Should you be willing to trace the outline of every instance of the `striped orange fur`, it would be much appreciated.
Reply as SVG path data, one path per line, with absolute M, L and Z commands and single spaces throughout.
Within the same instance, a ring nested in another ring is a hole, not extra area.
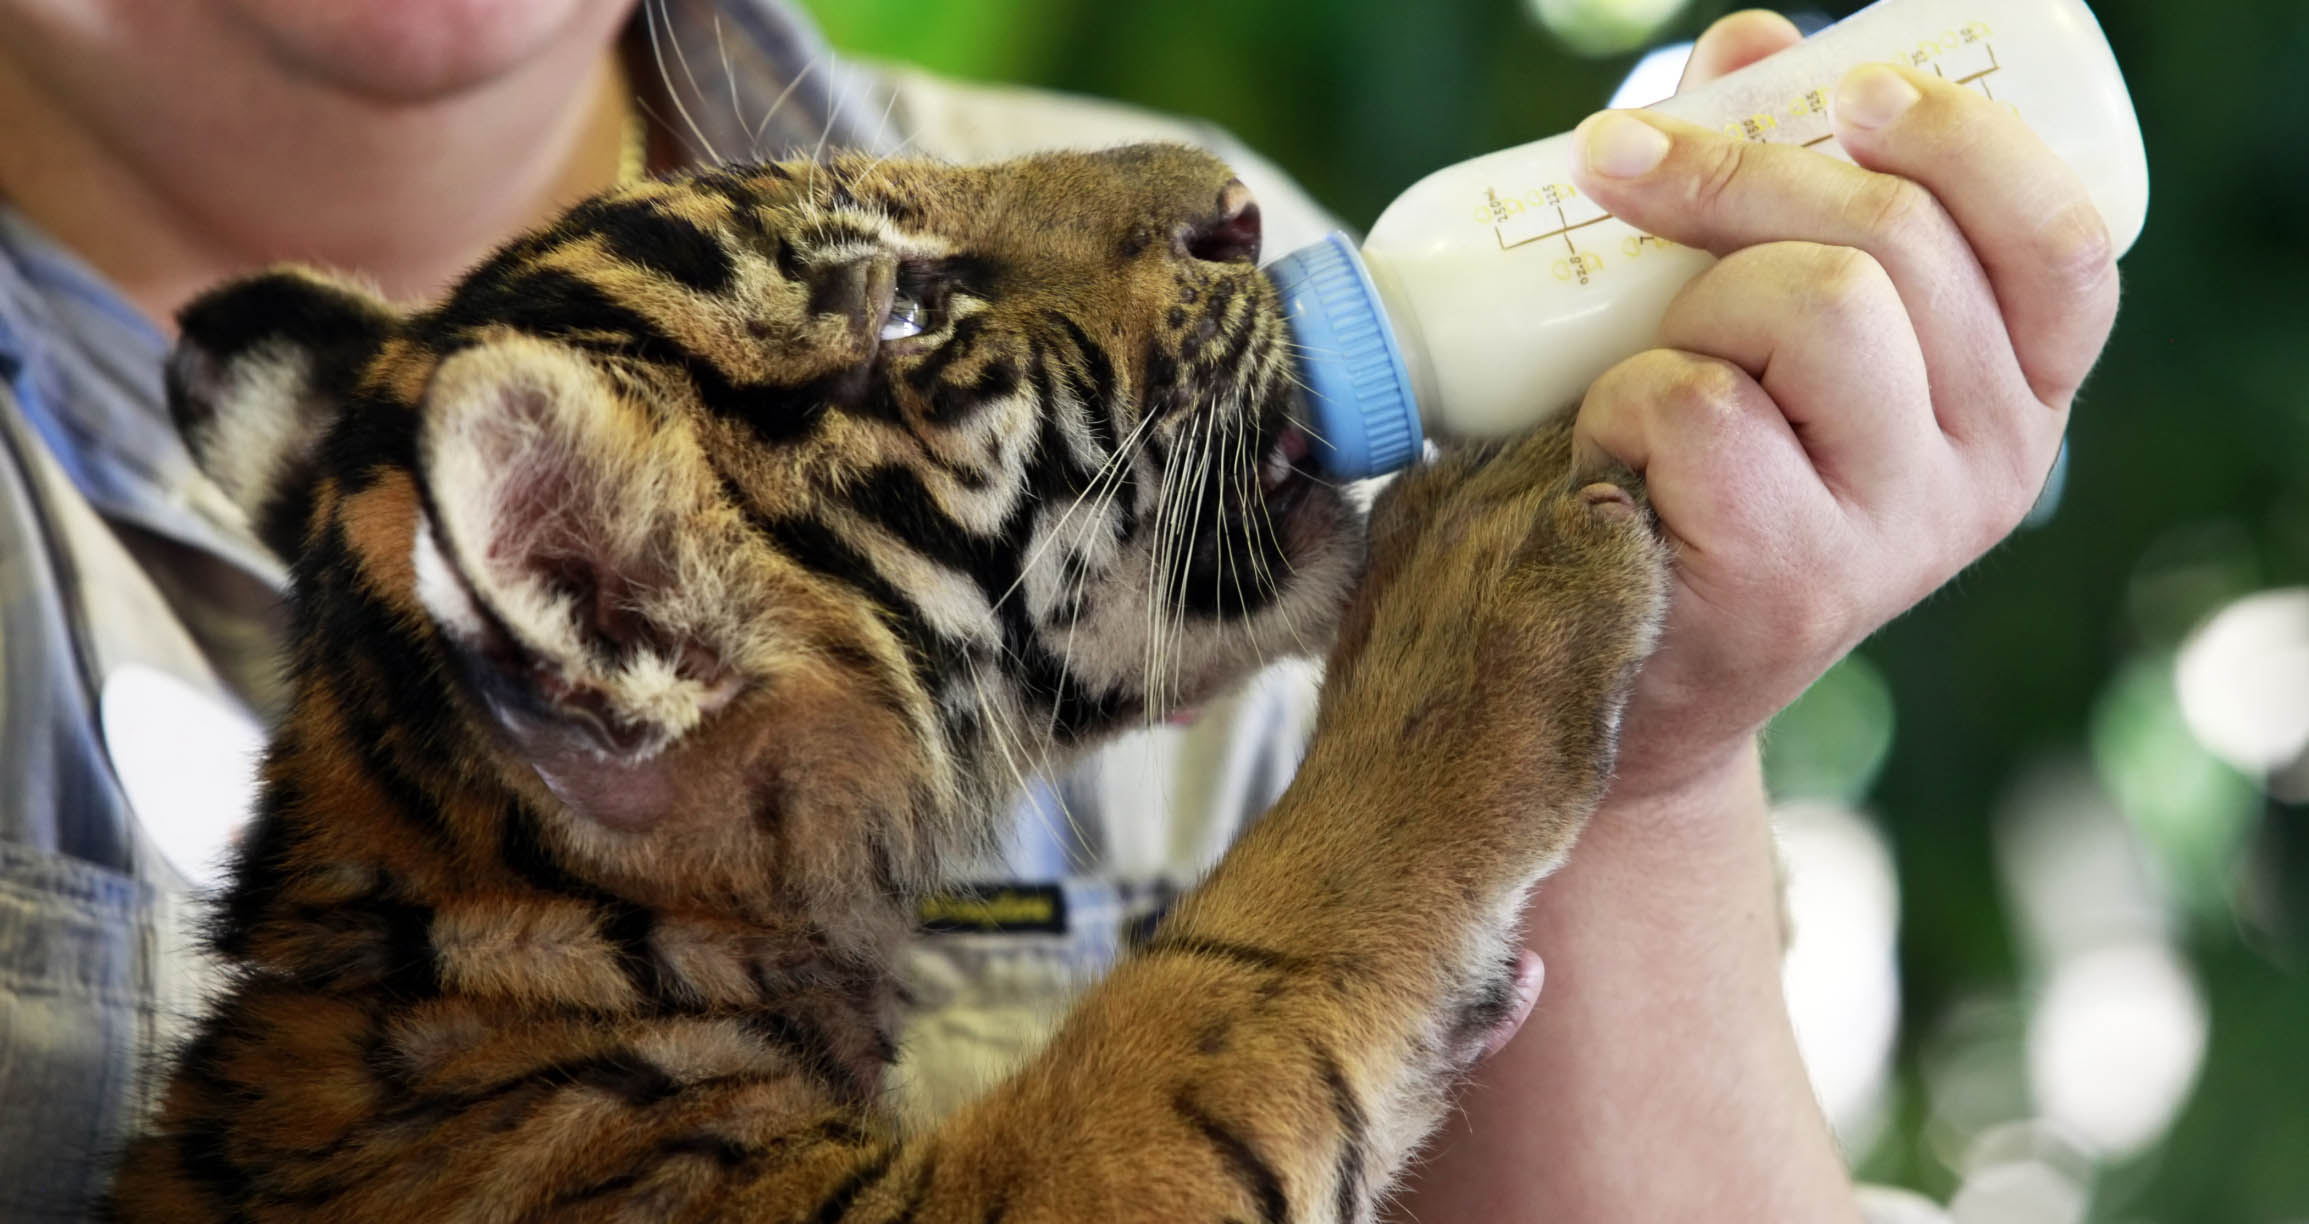
M 212 930 L 233 982 L 177 1060 L 162 1108 L 125 1155 L 110 1212 L 118 1220 L 689 1221 L 1366 1220 L 1440 1111 L 1444 1087 L 1501 1008 L 1516 903 L 1563 856 L 1608 775 L 1619 701 L 1651 638 L 1663 592 L 1660 548 L 1627 486 L 1576 479 L 1562 433 L 1451 456 L 1402 480 L 1365 529 L 1336 492 L 1279 464 L 1293 429 L 1289 346 L 1273 293 L 1255 271 L 1256 208 L 1221 164 L 1181 148 L 1146 146 L 977 167 L 865 158 L 722 169 L 620 189 L 505 247 L 433 307 L 405 312 L 330 276 L 287 268 L 217 289 L 186 310 L 171 402 L 201 461 L 294 567 L 293 707 L 266 756 L 261 804 Z M 1339 639 L 1309 762 L 1287 797 L 1003 1086 L 930 1130 L 902 1132 L 879 1097 L 897 1039 L 891 957 L 943 867 L 987 846 L 1020 778 L 1241 677 L 1260 660 Z

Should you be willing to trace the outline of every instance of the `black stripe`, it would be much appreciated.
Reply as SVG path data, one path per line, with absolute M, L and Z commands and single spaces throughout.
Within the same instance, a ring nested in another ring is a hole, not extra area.
M 1213 376 L 1232 376 L 1239 375 L 1241 365 L 1256 332 L 1257 315 L 1246 314 L 1232 334 L 1225 338 L 1216 358 L 1211 364 Z M 1198 360 L 1210 353 L 1211 349 L 1207 349 L 1197 354 Z
M 385 933 L 383 974 L 377 985 L 400 1001 L 431 998 L 440 994 L 441 984 L 437 952 L 431 940 L 430 926 L 434 913 L 431 907 L 380 896 L 363 901 L 382 921 Z
M 987 403 L 1009 396 L 1017 387 L 1017 373 L 1008 363 L 997 361 L 987 365 L 972 382 L 966 385 L 947 383 L 940 386 L 930 395 L 926 422 L 941 428 L 955 428 L 965 422 Z
M 1338 1218 L 1341 1224 L 1351 1224 L 1360 1218 L 1363 1199 L 1363 1168 L 1366 1157 L 1367 1121 L 1365 1111 L 1337 1061 L 1327 1050 L 1317 1050 L 1318 1067 L 1329 1093 L 1333 1112 L 1342 1132 L 1341 1150 L 1336 1174 Z
M 1108 355 L 1070 318 L 1056 316 L 1076 350 L 1077 364 L 1060 363 L 1057 367 L 1058 374 L 1078 403 L 1101 456 L 1112 455 L 1118 447 L 1123 433 L 1119 418 L 1122 403 L 1116 374 Z M 1047 412 L 1054 415 L 1057 407 L 1053 398 L 1046 393 L 1042 399 Z
M 919 394 L 927 395 L 942 381 L 949 366 L 974 350 L 976 340 L 987 324 L 987 315 L 973 314 L 953 323 L 947 340 L 919 360 L 906 374 L 906 382 Z
M 258 538 L 278 557 L 292 562 L 302 550 L 311 526 L 316 491 L 314 471 L 299 474 L 283 473 L 252 513 L 251 525 Z
M 1032 496 L 1027 502 L 1070 502 L 1088 491 L 1096 475 L 1098 464 L 1084 465 L 1066 435 L 1053 388 L 1053 362 L 1038 342 L 1029 355 L 1028 375 L 1030 391 L 1041 411 L 1034 449 L 1026 467 L 1026 486 Z M 1136 465 L 1125 465 L 1102 491 L 1101 498 L 1116 507 L 1121 517 L 1119 531 L 1125 538 L 1136 530 L 1138 510 Z M 1113 456 L 1119 443 L 1109 406 L 1088 405 L 1083 409 L 1100 461 Z
M 914 1224 L 927 1200 L 934 1180 L 936 1167 L 936 1154 L 934 1150 L 923 1158 L 920 1163 L 907 1199 L 898 1213 L 884 1224 Z
M 1269 973 L 1302 974 L 1313 968 L 1305 958 L 1255 946 L 1192 936 L 1159 932 L 1138 949 L 1141 956 L 1180 955 L 1225 961 Z
M 815 388 L 733 383 L 713 361 L 678 344 L 640 314 L 614 301 L 589 281 L 558 269 L 529 268 L 500 278 L 471 280 L 440 311 L 426 321 L 437 347 L 454 348 L 462 335 L 487 324 L 501 324 L 580 347 L 597 348 L 679 368 L 689 377 L 707 412 L 745 426 L 767 444 L 785 447 L 809 437 L 824 417 L 827 405 Z M 605 333 L 620 339 L 606 344 L 592 337 Z
M 797 248 L 788 235 L 781 234 L 776 240 L 772 254 L 773 262 L 782 277 L 798 284 L 808 281 L 808 271 Z
M 1117 387 L 1116 372 L 1106 353 L 1072 317 L 1052 310 L 1049 315 L 1073 343 L 1081 366 L 1079 373 L 1088 380 L 1086 384 L 1079 384 L 1076 391 L 1087 406 L 1095 408 L 1111 405 L 1115 398 Z
M 707 169 L 691 172 L 685 180 L 689 185 L 722 197 L 731 204 L 736 215 L 750 228 L 757 228 L 759 223 L 754 211 L 764 203 L 760 193 L 740 175 L 719 169 Z M 772 177 L 783 178 L 783 174 L 772 167 L 756 166 L 748 168 L 753 172 L 765 173 Z
M 690 221 L 663 213 L 648 201 L 594 199 L 573 209 L 560 224 L 574 233 L 597 232 L 610 254 L 703 294 L 725 293 L 734 281 L 735 269 L 730 255 L 714 237 Z
M 634 1167 L 613 1176 L 561 1194 L 552 1202 L 555 1207 L 564 1207 L 601 1198 L 633 1188 L 668 1160 L 684 1157 L 698 1157 L 710 1161 L 726 1172 L 738 1169 L 761 1155 L 761 1151 L 726 1137 L 703 1132 L 677 1136 L 661 1141 L 642 1157 Z
M 806 1130 L 785 1134 L 774 1141 L 776 1147 L 783 1149 L 798 1146 L 813 1146 L 821 1144 L 833 1144 L 841 1146 L 863 1146 L 873 1137 L 846 1119 L 838 1116 L 826 1118 Z
M 675 1137 L 660 1143 L 658 1150 L 663 1156 L 697 1156 L 710 1160 L 724 1169 L 735 1168 L 758 1156 L 760 1150 L 724 1136 L 704 1132 Z
M 884 1176 L 896 1155 L 896 1147 L 883 1152 L 857 1169 L 828 1195 L 809 1217 L 811 1224 L 835 1224 L 846 1216 L 855 1199 Z
M 527 1078 L 598 1090 L 616 1097 L 626 1104 L 637 1108 L 655 1104 L 679 1094 L 683 1087 L 667 1072 L 632 1050 L 621 1050 L 609 1054 L 553 1065 L 539 1070 Z
M 869 519 L 934 562 L 973 578 L 990 603 L 1011 589 L 1019 574 L 1019 555 L 1009 539 L 979 536 L 946 514 L 914 469 L 886 464 L 874 469 L 847 491 L 850 503 Z
M 562 865 L 544 838 L 541 816 L 527 803 L 515 798 L 507 801 L 502 807 L 498 821 L 498 857 L 523 881 L 543 891 L 597 901 L 608 901 L 613 898 L 606 891 L 578 877 Z
M 837 1099 L 847 1102 L 861 1100 L 866 1087 L 839 1060 L 830 1036 L 817 1023 L 786 1012 L 768 1011 L 749 1015 L 743 1020 L 746 1029 L 779 1049 L 795 1064 L 796 1068 Z M 765 998 L 778 997 L 765 981 L 756 983 Z
M 748 509 L 747 519 L 795 563 L 855 589 L 885 613 L 902 646 L 915 655 L 919 667 L 928 675 L 952 675 L 968 664 L 969 647 L 932 629 L 913 604 L 879 573 L 868 559 L 819 520 L 798 517 L 772 518 Z
M 413 406 L 384 394 L 348 390 L 340 415 L 322 441 L 316 472 L 336 477 L 340 496 L 351 496 L 368 488 L 385 473 L 415 469 L 421 416 Z M 308 515 L 298 516 L 296 544 L 301 552 Z M 287 514 L 285 509 L 273 508 L 275 513 Z M 309 499 L 310 488 L 302 494 Z
M 177 315 L 181 342 L 195 347 L 220 366 L 269 341 L 284 340 L 308 356 L 333 357 L 348 369 L 379 346 L 392 329 L 392 317 L 379 303 L 301 274 L 268 272 L 227 284 L 197 297 Z M 180 425 L 206 420 L 205 404 L 175 404 L 171 405 L 194 413 L 175 417 Z
M 226 1124 L 204 1120 L 179 1133 L 174 1145 L 178 1163 L 188 1178 L 213 1201 L 227 1207 L 230 1219 L 245 1219 L 245 1205 L 253 1195 L 255 1184 L 254 1174 L 230 1158 Z
M 447 1118 L 529 1087 L 582 1088 L 607 1093 L 634 1107 L 648 1106 L 680 1094 L 683 1086 L 667 1072 L 632 1050 L 618 1050 L 610 1053 L 543 1064 L 476 1088 L 452 1092 L 417 1093 L 381 1120 L 426 1117 Z
M 622 972 L 638 994 L 661 1009 L 670 1008 L 695 1001 L 693 991 L 657 954 L 650 940 L 657 924 L 657 914 L 649 908 L 618 899 L 607 905 L 601 928 L 602 936 L 613 948 Z
M 1151 341 L 1142 359 L 1144 366 L 1143 415 L 1158 420 L 1175 412 L 1184 406 L 1180 396 L 1181 389 L 1178 363 L 1175 357 L 1157 341 Z
M 227 1145 L 227 1123 L 222 1119 L 199 1117 L 189 1121 L 174 1140 L 175 1154 L 186 1176 L 216 1203 L 234 1212 L 232 1218 L 240 1218 L 240 1209 L 254 1191 L 254 1176 L 230 1157 Z M 225 1032 L 236 1018 L 230 1005 L 225 1013 L 209 1019 L 181 1055 L 175 1076 L 179 1083 L 196 1086 L 208 1107 L 233 1111 L 236 1102 L 245 1099 L 249 1090 L 223 1073 Z
M 273 910 L 285 890 L 294 842 L 286 812 L 303 802 L 300 790 L 276 776 L 264 786 L 252 827 L 232 856 L 230 883 L 213 913 L 204 935 L 210 947 L 227 960 L 244 961 L 249 951 L 248 941 L 253 927 Z M 273 749 L 277 753 L 292 753 L 297 750 L 285 738 Z
M 1174 1109 L 1216 1149 L 1231 1173 L 1258 1202 L 1262 1224 L 1282 1224 L 1290 1215 L 1288 1200 L 1278 1174 L 1251 1145 L 1201 1109 L 1182 1091 L 1173 1100 Z
M 445 822 L 427 775 L 440 767 L 436 760 L 404 754 L 397 745 L 454 743 L 464 732 L 457 724 L 458 709 L 425 626 L 404 617 L 371 594 L 346 539 L 343 518 L 333 519 L 299 567 L 296 638 L 298 669 L 308 674 L 333 674 L 338 681 L 336 705 L 345 730 L 341 743 L 401 820 L 441 851 L 454 853 L 457 841 Z

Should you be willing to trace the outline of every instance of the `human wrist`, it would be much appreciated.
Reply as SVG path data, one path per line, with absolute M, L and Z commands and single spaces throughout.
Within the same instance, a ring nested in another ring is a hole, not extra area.
M 1650 834 L 1683 838 L 1720 829 L 1732 813 L 1760 814 L 1765 805 L 1759 733 L 1749 731 L 1695 746 L 1624 750 L 1594 821 L 1601 826 L 1633 825 Z
M 1675 784 L 1628 792 L 1615 783 L 1592 818 L 1564 869 L 1540 885 L 1526 914 L 1535 949 L 1549 938 L 1638 924 L 1673 946 L 1694 935 L 1716 942 L 1736 928 L 1765 932 L 1764 916 L 1775 931 L 1779 904 L 1776 866 L 1758 744 L 1751 738 L 1702 768 L 1683 773 Z M 1777 955 L 1777 935 L 1761 936 Z

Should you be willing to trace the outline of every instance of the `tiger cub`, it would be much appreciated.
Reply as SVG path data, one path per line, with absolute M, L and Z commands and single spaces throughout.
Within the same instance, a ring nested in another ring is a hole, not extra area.
M 173 412 L 205 467 L 293 566 L 293 706 L 264 760 L 262 801 L 212 933 L 233 982 L 181 1055 L 157 1115 L 124 1157 L 111 1210 L 124 1221 L 753 1221 L 1365 1220 L 1442 1110 L 1446 1084 L 1505 1008 L 1512 919 L 1528 886 L 1562 859 L 1609 773 L 1619 706 L 1659 620 L 1664 554 L 1629 480 L 1577 479 L 1563 431 L 1445 460 L 1402 479 L 1365 529 L 1337 492 L 1297 470 L 1290 349 L 1274 293 L 1256 270 L 1257 208 L 1216 160 L 1149 145 L 975 167 L 864 158 L 727 168 L 619 189 L 506 246 L 433 307 L 405 314 L 346 282 L 286 269 L 220 287 L 187 308 L 170 373 Z M 1313 746 L 1290 793 L 1071 1015 L 1045 1051 L 957 1117 L 905 1134 L 878 1100 L 896 1040 L 893 955 L 942 866 L 990 844 L 1019 776 L 1222 687 L 1301 641 L 1337 639 Z

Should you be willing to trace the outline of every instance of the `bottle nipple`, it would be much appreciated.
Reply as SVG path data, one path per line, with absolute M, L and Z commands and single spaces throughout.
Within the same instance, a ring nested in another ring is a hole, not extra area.
M 1284 312 L 1299 351 L 1307 418 L 1303 425 L 1312 439 L 1318 467 L 1349 479 L 1395 470 L 1419 456 L 1424 438 L 1410 377 L 1393 329 L 1361 257 L 1345 235 L 1334 231 L 1323 241 L 1286 255 L 1264 270 L 1281 294 Z

